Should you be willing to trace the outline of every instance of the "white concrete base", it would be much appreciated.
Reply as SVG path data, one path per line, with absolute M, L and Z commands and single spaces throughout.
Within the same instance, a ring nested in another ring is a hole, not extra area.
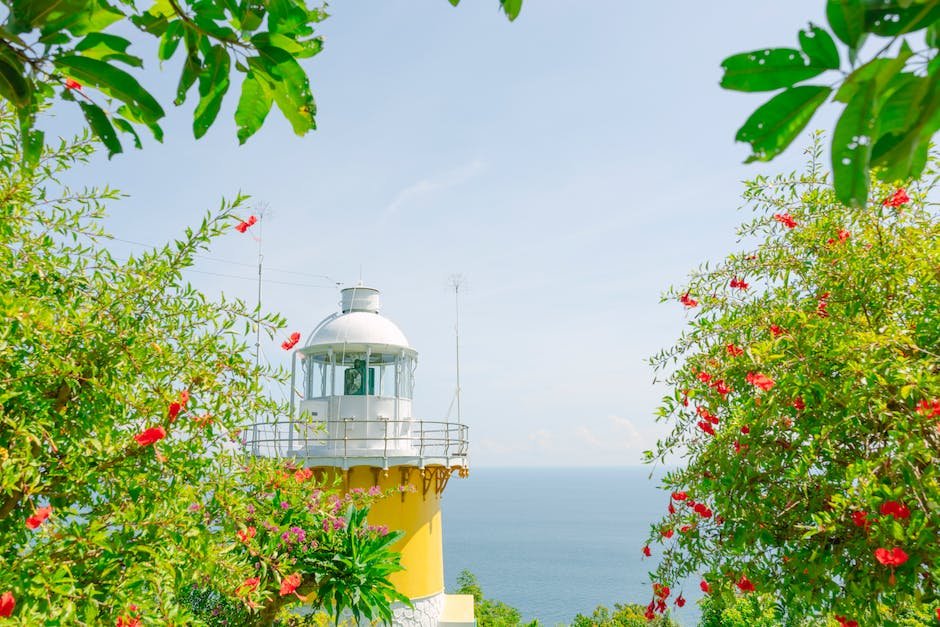
M 443 592 L 432 596 L 412 600 L 413 607 L 409 607 L 399 603 L 393 604 L 393 627 L 438 627 L 440 617 L 444 608 L 445 596 Z
M 476 627 L 476 623 L 474 613 L 474 600 L 472 595 L 445 595 L 443 612 L 438 623 L 438 627 Z

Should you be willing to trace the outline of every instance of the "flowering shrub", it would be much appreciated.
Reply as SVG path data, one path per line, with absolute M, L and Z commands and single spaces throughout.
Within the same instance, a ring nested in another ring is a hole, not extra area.
M 262 622 L 286 604 L 304 601 L 333 610 L 387 616 L 389 602 L 398 598 L 384 576 L 399 566 L 389 547 L 397 536 L 362 526 L 365 508 L 377 494 L 344 498 L 314 485 L 312 471 L 284 467 L 271 460 L 246 461 L 240 446 L 239 427 L 259 417 L 287 411 L 262 393 L 262 387 L 284 374 L 255 366 L 247 351 L 243 332 L 258 323 L 272 335 L 283 325 L 278 315 L 261 316 L 239 301 L 214 302 L 181 281 L 181 273 L 214 237 L 230 231 L 243 198 L 225 206 L 174 244 L 119 263 L 102 245 L 103 202 L 118 195 L 113 191 L 60 189 L 55 177 L 93 152 L 87 138 L 44 150 L 38 168 L 23 167 L 15 116 L 0 106 L 0 313 L 6 323 L 0 327 L 0 618 L 25 624 L 101 624 L 124 625 L 183 624 L 192 620 L 209 596 L 243 610 L 249 625 Z M 322 587 L 358 576 L 357 598 L 327 596 Z M 360 542 L 368 559 L 354 560 Z M 193 592 L 213 590 L 196 604 Z
M 650 463 L 683 456 L 686 465 L 665 475 L 670 513 L 653 527 L 648 544 L 662 561 L 652 577 L 657 586 L 671 585 L 695 573 L 702 573 L 701 589 L 714 596 L 765 594 L 780 603 L 787 620 L 822 616 L 865 625 L 881 624 L 901 610 L 940 612 L 940 459 L 940 230 L 935 207 L 926 202 L 936 180 L 937 160 L 927 163 L 924 180 L 902 190 L 872 182 L 875 201 L 865 208 L 848 208 L 835 200 L 828 175 L 821 170 L 818 137 L 806 173 L 758 179 L 746 185 L 745 200 L 757 215 L 739 234 L 753 247 L 692 274 L 689 284 L 667 295 L 671 302 L 697 299 L 687 330 L 674 347 L 652 358 L 655 367 L 666 374 L 674 393 L 664 398 L 658 415 L 674 429 L 647 457 Z M 669 602 L 655 588 L 650 610 L 664 609 Z M 685 525 L 689 531 L 673 535 L 662 532 Z M 744 280 L 749 290 L 733 288 Z

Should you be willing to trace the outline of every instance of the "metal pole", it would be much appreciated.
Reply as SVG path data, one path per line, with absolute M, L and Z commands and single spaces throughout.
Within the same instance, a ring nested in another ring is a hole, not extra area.
M 255 362 L 255 384 L 257 389 L 259 384 L 260 350 L 261 329 L 260 324 L 262 296 L 262 278 L 263 256 L 262 240 L 264 211 L 259 211 L 258 222 L 258 273 L 256 323 Z M 259 418 L 256 417 L 252 429 L 252 437 L 253 443 L 252 448 L 253 454 L 257 456 L 258 422 Z

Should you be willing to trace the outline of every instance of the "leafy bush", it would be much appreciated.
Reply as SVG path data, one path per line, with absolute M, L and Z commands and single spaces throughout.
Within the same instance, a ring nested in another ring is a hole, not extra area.
M 515 627 L 523 624 L 521 613 L 517 609 L 497 600 L 485 599 L 480 585 L 475 576 L 469 570 L 463 570 L 457 577 L 458 587 L 454 594 L 466 594 L 474 596 L 474 607 L 475 617 L 478 627 Z M 525 624 L 528 627 L 535 627 L 540 623 L 536 620 Z
M 678 627 L 678 624 L 667 615 L 660 615 L 651 620 L 646 617 L 646 608 L 637 604 L 614 604 L 613 612 L 605 606 L 597 606 L 590 617 L 577 613 L 570 627 Z

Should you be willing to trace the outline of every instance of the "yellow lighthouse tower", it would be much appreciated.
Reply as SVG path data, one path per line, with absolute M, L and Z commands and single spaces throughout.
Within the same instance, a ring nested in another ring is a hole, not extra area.
M 377 486 L 383 490 L 393 489 L 395 494 L 376 503 L 369 514 L 370 523 L 405 532 L 395 549 L 399 552 L 404 569 L 391 577 L 395 587 L 412 601 L 413 607 L 396 606 L 394 625 L 429 627 L 474 626 L 472 598 L 444 594 L 441 511 L 441 496 L 452 475 L 466 476 L 468 469 L 468 428 L 463 424 L 419 419 L 412 410 L 417 354 L 397 325 L 379 313 L 379 291 L 362 285 L 341 290 L 341 310 L 325 318 L 311 333 L 305 345 L 293 354 L 292 369 L 293 390 L 303 390 L 303 399 L 297 404 L 291 394 L 291 421 L 299 421 L 280 435 L 288 455 L 327 476 L 341 476 L 345 490 Z

